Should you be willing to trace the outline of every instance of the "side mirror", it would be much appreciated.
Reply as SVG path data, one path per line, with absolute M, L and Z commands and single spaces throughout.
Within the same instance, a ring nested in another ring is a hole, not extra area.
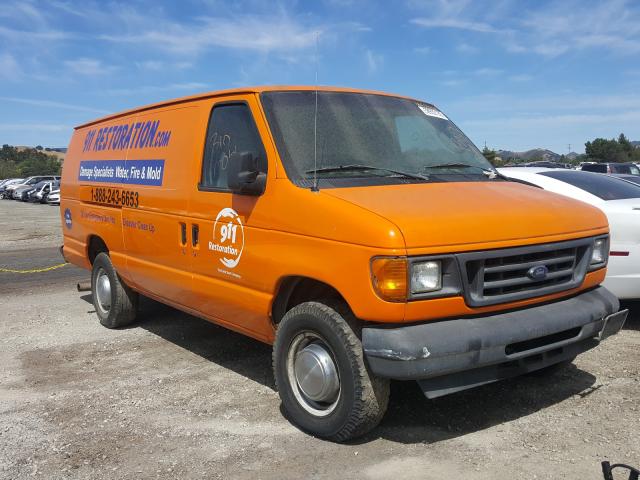
M 260 171 L 258 158 L 250 152 L 234 152 L 230 157 L 227 169 L 228 186 L 234 193 L 241 194 L 258 196 L 265 192 L 266 180 L 266 173 Z

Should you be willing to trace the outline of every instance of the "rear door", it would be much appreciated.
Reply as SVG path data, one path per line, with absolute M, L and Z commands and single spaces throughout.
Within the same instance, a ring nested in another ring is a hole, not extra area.
M 122 195 L 126 200 L 122 210 L 122 229 L 128 269 L 135 284 L 142 290 L 172 303 L 187 305 L 191 284 L 191 248 L 189 237 L 187 216 L 189 209 L 189 182 L 193 162 L 198 162 L 201 142 L 198 137 L 203 134 L 205 120 L 200 117 L 200 110 L 196 103 L 148 111 L 137 116 L 131 125 L 138 130 L 137 140 L 130 143 L 124 168 L 128 176 L 123 180 Z

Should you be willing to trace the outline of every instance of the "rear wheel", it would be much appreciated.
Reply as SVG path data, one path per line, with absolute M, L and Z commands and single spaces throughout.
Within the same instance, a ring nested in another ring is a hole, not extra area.
M 389 395 L 389 381 L 372 376 L 365 363 L 361 343 L 347 320 L 355 325 L 355 320 L 347 309 L 318 302 L 306 302 L 295 307 L 285 314 L 278 327 L 273 354 L 274 374 L 284 409 L 291 420 L 303 429 L 320 437 L 336 441 L 344 441 L 364 434 L 379 424 L 387 408 Z
M 134 321 L 137 314 L 138 294 L 125 285 L 118 275 L 107 253 L 98 253 L 94 260 L 92 271 L 92 289 L 93 303 L 101 324 L 108 328 L 116 328 L 126 326 Z

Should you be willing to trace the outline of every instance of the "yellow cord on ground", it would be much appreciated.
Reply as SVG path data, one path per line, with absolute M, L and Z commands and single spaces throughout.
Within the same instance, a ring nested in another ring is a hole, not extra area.
M 57 269 L 65 266 L 68 263 L 60 263 L 62 264 L 55 265 L 48 267 L 36 269 L 24 270 L 20 270 L 8 269 L 0 267 L 0 272 L 11 273 L 18 273 L 23 274 L 34 273 L 38 273 L 45 272 Z

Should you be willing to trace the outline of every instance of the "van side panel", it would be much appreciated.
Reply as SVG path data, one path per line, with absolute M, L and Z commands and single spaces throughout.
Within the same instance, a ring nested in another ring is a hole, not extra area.
M 124 243 L 129 269 L 134 285 L 140 289 L 180 305 L 187 305 L 191 284 L 191 232 L 186 217 L 189 209 L 188 186 L 191 182 L 191 165 L 196 160 L 199 147 L 198 139 L 203 138 L 203 119 L 196 103 L 161 109 L 154 109 L 135 117 L 135 124 L 158 126 L 154 135 L 159 145 L 151 143 L 142 148 L 133 148 L 128 151 L 127 166 L 137 179 L 126 188 L 133 193 L 135 206 L 124 208 L 122 220 Z

